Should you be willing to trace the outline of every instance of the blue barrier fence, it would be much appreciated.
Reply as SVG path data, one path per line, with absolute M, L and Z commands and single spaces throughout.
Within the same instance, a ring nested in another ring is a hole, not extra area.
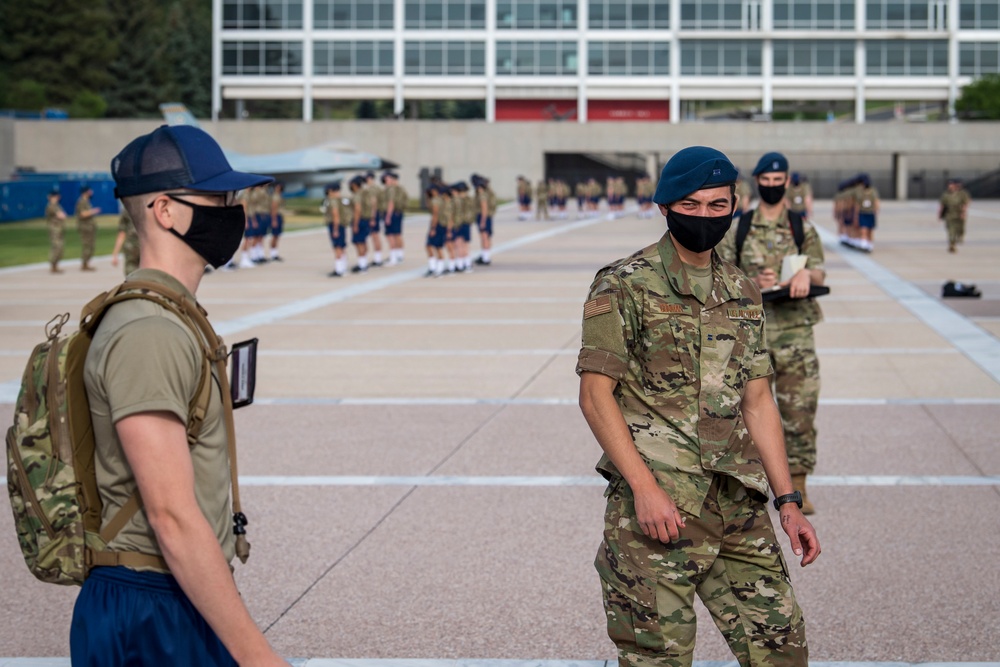
M 119 204 L 114 195 L 114 183 L 108 173 L 75 174 L 23 174 L 15 181 L 0 182 L 0 223 L 43 217 L 47 203 L 47 194 L 54 189 L 58 189 L 61 195 L 60 204 L 68 216 L 72 216 L 83 185 L 89 185 L 94 191 L 91 198 L 91 205 L 100 208 L 103 214 L 114 214 L 119 212 Z

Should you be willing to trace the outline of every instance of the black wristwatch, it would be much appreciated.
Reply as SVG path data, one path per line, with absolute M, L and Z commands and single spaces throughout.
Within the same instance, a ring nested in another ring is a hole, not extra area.
M 775 509 L 780 510 L 781 505 L 794 502 L 801 510 L 802 504 L 802 497 L 800 491 L 795 491 L 792 493 L 783 495 L 775 498 L 773 502 Z

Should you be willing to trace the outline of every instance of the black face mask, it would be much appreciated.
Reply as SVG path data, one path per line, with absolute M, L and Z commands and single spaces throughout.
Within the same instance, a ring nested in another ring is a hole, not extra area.
M 695 253 L 702 253 L 715 247 L 724 237 L 732 225 L 733 216 L 731 212 L 725 215 L 716 217 L 704 217 L 687 215 L 668 209 L 666 218 L 669 231 L 681 246 Z
M 238 250 L 243 237 L 246 221 L 244 209 L 241 205 L 220 207 L 199 205 L 168 195 L 172 200 L 187 206 L 193 210 L 192 220 L 188 231 L 182 235 L 172 228 L 169 231 L 179 238 L 214 268 L 218 268 L 230 260 Z
M 786 191 L 786 185 L 768 186 L 758 185 L 758 189 L 761 200 L 770 205 L 776 205 L 783 199 Z

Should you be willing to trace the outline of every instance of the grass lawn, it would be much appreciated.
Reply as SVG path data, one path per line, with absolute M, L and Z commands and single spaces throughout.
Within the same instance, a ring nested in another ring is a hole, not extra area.
M 49 250 L 48 230 L 43 217 L 18 222 L 0 223 L 0 267 L 6 267 L 43 262 L 48 262 Z M 317 199 L 296 198 L 286 200 L 285 205 L 286 212 L 285 231 L 291 231 L 324 225 L 319 209 L 322 200 Z M 118 214 L 97 216 L 98 231 L 95 254 L 99 256 L 111 254 L 117 233 Z M 80 239 L 76 229 L 76 220 L 71 216 L 66 221 L 63 262 L 78 260 L 80 256 Z M 418 200 L 411 200 L 407 208 L 407 213 L 423 213 Z

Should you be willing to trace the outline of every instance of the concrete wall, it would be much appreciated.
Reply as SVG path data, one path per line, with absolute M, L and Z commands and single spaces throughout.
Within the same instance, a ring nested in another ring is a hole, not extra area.
M 853 124 L 825 123 L 683 123 L 678 125 L 643 123 L 488 123 L 480 121 L 406 121 L 232 121 L 206 122 L 203 126 L 227 149 L 245 153 L 288 151 L 335 140 L 398 162 L 404 186 L 415 193 L 419 168 L 441 166 L 447 180 L 466 179 L 473 171 L 489 175 L 500 197 L 513 196 L 515 176 L 522 174 L 534 180 L 542 176 L 546 152 L 630 152 L 653 155 L 660 165 L 677 149 L 694 144 L 712 145 L 726 152 L 741 169 L 749 171 L 763 152 L 779 149 L 788 156 L 794 169 L 828 181 L 861 171 L 871 172 L 883 188 L 893 172 L 893 156 L 902 154 L 910 171 L 948 169 L 961 176 L 1000 168 L 1000 123 L 932 124 L 886 123 Z M 158 126 L 160 121 L 15 121 L 14 162 L 20 166 L 31 166 L 40 171 L 107 170 L 111 157 L 131 139 Z M 936 198 L 940 191 L 926 193 Z
M 10 118 L 0 118 L 0 180 L 5 180 L 15 167 L 15 121 Z

